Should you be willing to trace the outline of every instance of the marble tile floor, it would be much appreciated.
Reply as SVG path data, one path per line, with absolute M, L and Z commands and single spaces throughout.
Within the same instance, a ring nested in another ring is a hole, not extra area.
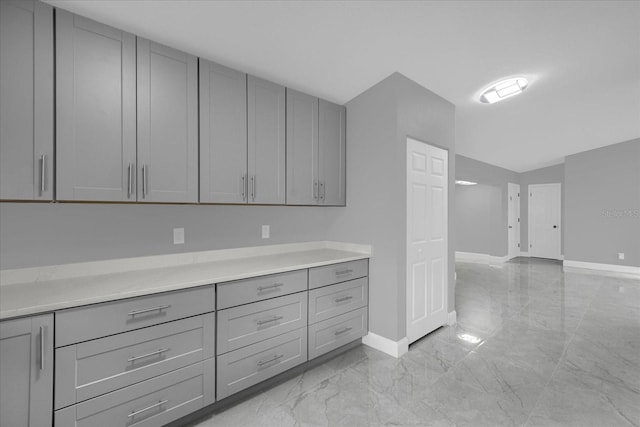
M 410 351 L 399 360 L 365 346 L 359 346 L 311 370 L 195 423 L 190 427 L 247 426 L 569 426 L 589 427 L 640 426 L 640 280 L 563 272 L 561 263 L 547 260 L 518 258 L 496 266 L 457 262 L 456 308 L 458 317 L 457 325 L 443 327 L 410 346 Z

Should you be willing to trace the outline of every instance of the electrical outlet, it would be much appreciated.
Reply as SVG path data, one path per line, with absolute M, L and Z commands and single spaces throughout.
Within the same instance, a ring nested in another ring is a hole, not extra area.
M 185 242 L 184 228 L 174 228 L 173 231 L 173 241 L 174 245 L 180 244 L 184 244 Z
M 261 233 L 262 235 L 262 239 L 266 239 L 270 238 L 270 226 L 268 225 L 262 225 Z
M 618 259 L 620 260 L 624 260 L 625 258 L 625 254 L 623 253 L 618 253 Z

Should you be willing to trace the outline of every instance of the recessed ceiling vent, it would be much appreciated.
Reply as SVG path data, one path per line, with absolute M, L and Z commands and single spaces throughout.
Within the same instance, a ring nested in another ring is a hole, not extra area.
M 511 78 L 503 80 L 484 90 L 480 97 L 480 102 L 491 104 L 508 98 L 521 93 L 528 87 L 528 82 L 526 78 L 522 77 L 518 77 L 516 78 Z

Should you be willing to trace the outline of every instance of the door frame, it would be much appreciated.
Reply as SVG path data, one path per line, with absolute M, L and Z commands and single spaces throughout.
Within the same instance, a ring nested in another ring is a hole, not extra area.
M 408 170 L 407 157 L 409 149 L 409 142 L 414 141 L 444 152 L 447 159 L 446 166 L 446 176 L 444 180 L 446 187 L 446 193 L 444 206 L 445 214 L 443 217 L 444 241 L 444 296 L 444 307 L 447 317 L 443 325 L 447 323 L 449 314 L 448 302 L 449 284 L 449 217 L 450 184 L 449 180 L 450 176 L 449 165 L 451 151 L 447 149 L 421 140 L 407 135 L 405 145 L 405 192 L 406 196 L 405 203 L 405 285 L 405 310 L 406 308 L 405 319 L 406 336 L 409 345 L 421 338 L 412 340 L 409 336 L 409 327 L 411 322 L 410 303 L 410 285 L 409 240 L 409 228 L 408 223 L 409 209 L 409 203 Z
M 562 209 L 562 183 L 546 183 L 544 184 L 529 184 L 527 187 L 527 205 L 528 221 L 527 228 L 528 235 L 527 235 L 529 247 L 528 250 L 528 256 L 533 257 L 562 260 L 563 259 L 562 250 L 562 243 L 563 230 L 562 226 L 563 222 Z M 541 187 L 554 187 L 558 189 L 558 225 L 560 236 L 556 255 L 552 257 L 542 257 L 538 255 L 533 255 L 531 250 L 532 222 L 532 215 L 531 190 L 534 188 L 539 188 Z
M 513 251 L 512 250 L 509 238 L 509 231 L 507 235 L 508 259 L 514 258 L 520 256 L 521 250 L 521 224 L 520 217 L 521 219 L 520 190 L 520 184 L 513 183 L 509 182 L 507 190 L 507 198 L 512 197 L 512 194 L 517 193 L 518 202 L 512 206 L 517 206 L 517 220 L 513 225 L 516 229 L 515 234 L 517 237 L 517 250 Z M 507 223 L 508 227 L 511 226 L 509 223 L 511 216 L 511 205 L 507 199 Z

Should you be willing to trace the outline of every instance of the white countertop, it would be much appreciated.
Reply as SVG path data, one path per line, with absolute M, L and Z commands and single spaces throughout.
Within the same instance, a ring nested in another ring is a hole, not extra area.
M 197 253 L 159 256 L 48 267 L 37 269 L 6 270 L 2 272 L 0 284 L 0 319 L 48 312 L 61 309 L 210 284 L 367 258 L 371 255 L 370 247 L 330 242 L 311 242 L 311 243 L 216 251 Z

